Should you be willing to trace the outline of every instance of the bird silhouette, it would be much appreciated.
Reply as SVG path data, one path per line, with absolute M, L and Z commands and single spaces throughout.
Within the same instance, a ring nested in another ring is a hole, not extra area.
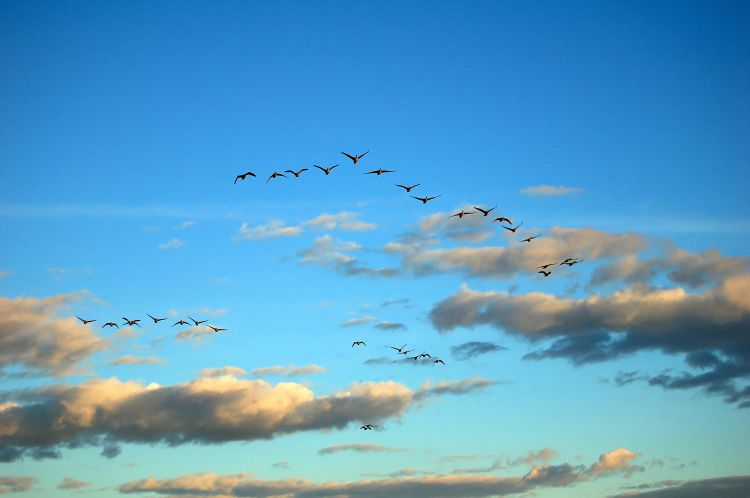
M 399 351 L 399 354 L 405 355 L 405 356 L 409 353 L 413 352 L 415 350 L 402 350 L 404 351 Z
M 498 217 L 492 222 L 498 222 L 498 221 L 502 223 L 504 222 L 509 224 L 512 225 L 513 223 L 509 218 L 505 217 Z
M 518 228 L 523 224 L 523 220 L 522 222 L 517 225 L 518 226 L 513 227 L 501 226 L 505 229 L 513 233 L 515 233 Z
M 441 359 L 437 359 L 433 361 L 433 364 L 436 364 L 440 363 L 444 365 L 445 365 L 445 362 Z
M 549 263 L 547 264 L 536 267 L 538 268 L 536 269 L 540 269 L 545 270 L 550 267 L 555 265 L 557 263 Z
M 278 177 L 282 177 L 287 178 L 283 173 L 275 172 L 271 174 L 267 180 L 267 184 L 271 179 L 274 179 Z
M 352 347 L 360 345 L 365 346 L 366 346 L 366 343 L 363 341 L 356 341 L 352 343 Z
M 466 212 L 462 210 L 461 211 L 450 216 L 449 217 L 455 217 L 464 218 L 462 217 L 466 215 L 475 214 L 472 212 Z
M 167 318 L 157 318 L 147 313 L 147 317 L 148 316 L 153 320 L 155 324 L 159 323 L 160 321 L 167 320 Z
M 537 272 L 539 274 L 543 274 L 545 278 L 551 275 L 551 273 L 553 272 L 549 271 L 542 270 Z
M 565 260 L 561 262 L 561 264 L 566 263 L 570 261 L 572 261 L 576 259 L 577 258 L 566 258 Z
M 541 234 L 537 234 L 539 235 L 532 236 L 522 240 L 519 242 L 526 242 L 528 243 L 533 240 L 541 236 Z
M 411 192 L 412 189 L 422 184 L 418 183 L 411 186 L 407 186 L 399 184 L 396 184 L 396 186 L 404 189 L 407 193 Z
M 119 329 L 119 325 L 113 322 L 106 322 L 102 327 L 102 328 L 107 327 L 114 327 L 118 329 Z
M 191 325 L 190 323 L 181 319 L 182 320 L 180 320 L 174 324 L 173 323 L 173 327 L 177 325 Z
M 75 317 L 78 319 L 85 325 L 89 323 L 95 322 L 97 320 L 87 320 L 77 316 Z
M 357 164 L 368 152 L 369 154 L 369 150 L 359 155 L 352 155 L 342 151 L 341 153 L 352 160 L 354 164 Z
M 371 424 L 366 424 L 362 426 L 359 428 L 362 430 L 372 430 L 375 426 Z
M 243 180 L 243 181 L 249 176 L 256 177 L 256 175 L 252 172 L 249 171 L 245 173 L 237 175 L 234 181 L 234 184 L 236 184 L 238 180 Z
M 416 356 L 404 358 L 406 359 L 410 359 L 415 361 L 419 359 L 421 357 L 420 355 L 416 355 Z
M 421 197 L 411 196 L 411 197 L 420 201 L 424 204 L 425 204 L 429 201 L 439 197 L 442 195 L 436 195 L 438 196 L 426 197 Z
M 227 330 L 226 328 L 222 328 L 216 327 L 209 325 L 206 326 L 211 329 L 216 333 Z
M 391 346 L 390 348 L 395 350 L 399 353 L 401 353 L 406 346 L 406 344 L 399 348 L 393 347 Z
M 419 358 L 432 358 L 431 355 L 425 352 L 417 356 L 421 357 Z
M 474 206 L 474 210 L 475 209 L 480 212 L 486 217 L 489 213 L 495 209 L 496 209 L 497 206 L 494 207 L 488 210 L 485 210 L 481 208 Z
M 139 319 L 131 320 L 126 317 L 122 317 L 122 318 L 128 326 L 131 326 L 136 325 L 140 327 L 140 326 L 138 322 L 142 321 Z
M 200 324 L 205 323 L 209 320 L 197 321 L 189 316 L 187 317 L 197 326 L 202 325 Z
M 327 168 L 322 167 L 318 165 L 314 165 L 314 166 L 322 171 L 327 175 L 329 175 L 332 169 L 333 169 L 339 165 L 337 164 L 335 165 L 333 165 Z
M 385 170 L 381 168 L 365 173 L 366 174 L 375 174 L 379 176 L 386 173 L 392 173 L 396 171 L 390 170 Z
M 307 171 L 308 171 L 308 168 L 303 168 L 297 171 L 296 171 L 289 169 L 290 170 L 285 170 L 285 172 L 293 174 L 294 176 L 298 178 L 301 174 L 302 172 Z
M 571 267 L 585 260 L 582 259 L 580 260 L 575 260 L 565 261 L 561 263 L 561 265 L 565 265 Z

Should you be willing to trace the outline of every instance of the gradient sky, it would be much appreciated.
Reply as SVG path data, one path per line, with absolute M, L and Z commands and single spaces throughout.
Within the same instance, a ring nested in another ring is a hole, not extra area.
M 0 9 L 0 392 L 0 491 L 32 496 L 330 496 L 338 485 L 342 496 L 613 496 L 628 492 L 646 496 L 747 496 L 750 492 L 750 277 L 749 262 L 750 9 L 746 2 L 226 2 L 3 2 Z M 462 208 L 499 206 L 495 212 L 525 223 L 515 236 L 478 215 L 447 219 Z M 404 344 L 445 359 L 446 365 L 410 365 L 388 348 Z M 338 164 L 329 177 L 316 170 L 266 183 L 271 171 Z M 216 335 L 171 324 L 188 315 L 228 329 Z M 533 267 L 568 257 L 585 259 L 544 279 Z M 296 395 L 333 405 L 324 416 L 308 406 L 292 413 Z M 103 322 L 142 318 L 143 329 L 101 329 Z M 411 194 L 442 196 L 423 206 L 395 185 L 421 183 Z M 356 165 L 338 153 L 371 151 Z M 248 416 L 233 410 L 266 403 L 266 410 Z M 234 176 L 249 169 L 259 176 L 233 185 Z M 380 177 L 362 173 L 381 167 L 397 171 Z M 202 369 L 240 367 L 211 377 Z M 518 240 L 538 232 L 543 235 L 526 246 Z M 170 318 L 155 326 L 146 313 Z M 367 421 L 379 425 L 374 432 L 358 430 Z M 133 389 L 142 397 L 122 408 Z M 84 327 L 74 315 L 98 320 Z M 730 483 L 721 494 L 709 486 Z

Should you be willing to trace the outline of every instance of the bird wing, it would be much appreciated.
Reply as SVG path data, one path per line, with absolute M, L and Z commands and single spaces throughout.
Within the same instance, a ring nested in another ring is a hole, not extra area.
M 363 157 L 370 152 L 369 151 L 369 150 L 364 153 L 358 156 L 357 155 L 357 159 L 361 159 Z
M 353 162 L 356 159 L 355 156 L 353 156 L 347 153 L 342 151 L 341 153 L 352 160 Z
M 326 171 L 326 169 L 318 165 L 314 165 L 314 167 L 319 169 L 320 170 L 324 172 Z
M 366 174 L 378 174 L 380 170 L 376 170 L 372 171 L 365 173 Z
M 407 187 L 403 185 L 397 184 L 395 185 L 398 187 L 400 187 L 404 189 L 408 192 L 410 189 L 410 187 Z

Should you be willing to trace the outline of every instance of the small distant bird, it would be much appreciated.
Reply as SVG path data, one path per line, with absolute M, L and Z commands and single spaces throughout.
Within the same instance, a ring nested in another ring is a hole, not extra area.
M 363 158 L 368 152 L 369 154 L 369 150 L 359 155 L 351 155 L 347 153 L 342 151 L 341 153 L 352 160 L 354 164 L 357 164 L 361 158 Z
M 399 353 L 401 353 L 406 346 L 406 344 L 399 348 L 394 347 L 390 347 L 390 348 L 395 350 Z
M 405 351 L 401 351 L 398 353 L 406 356 L 409 353 L 413 352 L 415 350 L 403 350 Z
M 182 320 L 180 320 L 174 324 L 173 323 L 173 327 L 177 325 L 191 325 L 190 323 L 181 319 Z
M 420 355 L 416 355 L 416 356 L 404 358 L 407 359 L 411 359 L 416 361 L 417 360 L 421 357 Z
M 497 206 L 494 207 L 488 210 L 485 210 L 481 208 L 474 206 L 474 210 L 475 209 L 480 212 L 486 217 L 489 213 L 495 209 L 496 209 Z
M 549 271 L 542 270 L 537 272 L 539 274 L 543 274 L 545 278 L 551 275 L 551 273 L 553 272 Z
M 318 165 L 314 165 L 314 166 L 322 171 L 327 175 L 329 175 L 332 169 L 333 169 L 339 165 L 337 164 L 335 165 L 333 165 L 328 168 L 325 168 Z
M 555 265 L 555 263 L 547 263 L 549 264 L 542 265 L 537 267 L 537 269 L 540 269 L 545 270 L 550 267 Z
M 106 322 L 102 327 L 102 328 L 107 327 L 114 327 L 118 329 L 119 329 L 119 325 L 113 322 Z
M 565 260 L 560 263 L 560 264 L 564 264 L 569 262 L 572 261 L 573 261 L 577 258 L 566 258 Z
M 216 327 L 209 325 L 208 326 L 207 324 L 208 328 L 212 329 L 215 333 L 219 333 L 218 332 L 227 330 L 226 328 L 222 328 Z
M 501 226 L 505 229 L 513 233 L 515 233 L 518 228 L 523 224 L 523 220 L 522 222 L 517 225 L 518 226 L 513 227 Z
M 200 324 L 205 323 L 209 320 L 197 321 L 189 316 L 187 317 L 197 326 L 202 325 Z
M 78 319 L 85 325 L 89 323 L 95 322 L 97 320 L 87 320 L 77 316 L 75 317 Z
M 444 365 L 445 365 L 445 362 L 441 359 L 437 359 L 433 361 L 433 364 L 436 364 L 440 363 Z
M 385 170 L 381 168 L 365 173 L 366 174 L 375 174 L 379 176 L 386 173 L 392 173 L 396 171 L 390 170 Z
M 140 327 L 139 323 L 137 323 L 141 321 L 140 319 L 132 320 L 129 319 L 125 317 L 122 317 L 122 318 L 128 326 L 132 326 L 135 325 Z
M 420 358 L 432 358 L 431 355 L 425 352 L 417 356 Z
M 496 222 L 507 223 L 511 225 L 514 223 L 508 218 L 506 217 L 498 217 L 492 222 Z
M 519 242 L 526 242 L 528 243 L 533 240 L 541 236 L 541 234 L 537 234 L 539 235 L 532 236 L 522 240 Z
M 375 426 L 371 424 L 366 424 L 362 426 L 359 428 L 362 430 L 372 430 Z
M 292 170 L 290 169 L 285 171 L 285 172 L 293 174 L 294 176 L 298 178 L 301 174 L 302 172 L 307 171 L 308 171 L 308 168 L 304 168 L 297 171 Z
M 243 181 L 249 176 L 256 177 L 256 175 L 252 172 L 249 171 L 245 173 L 237 175 L 234 181 L 234 184 L 236 184 L 238 180 L 243 180 Z
M 573 260 L 562 262 L 561 265 L 566 265 L 570 267 L 583 261 L 585 261 L 582 259 L 580 260 Z
M 148 316 L 153 320 L 155 324 L 159 322 L 167 319 L 166 317 L 164 318 L 157 318 L 147 313 L 147 317 Z
M 360 345 L 365 346 L 366 346 L 366 343 L 363 341 L 356 341 L 352 343 L 352 347 Z
M 420 183 L 409 186 L 407 186 L 399 184 L 396 184 L 396 186 L 402 188 L 408 193 L 414 188 L 421 185 Z
M 287 178 L 283 173 L 275 172 L 271 174 L 267 180 L 267 184 L 271 179 L 274 179 L 278 177 L 282 177 Z
M 420 201 L 424 204 L 425 204 L 429 201 L 439 197 L 442 195 L 436 195 L 438 196 L 426 197 L 421 197 L 411 196 L 411 197 Z
M 449 217 L 455 217 L 464 218 L 462 217 L 466 215 L 475 214 L 472 212 L 466 212 L 462 210 L 461 211 L 450 216 Z

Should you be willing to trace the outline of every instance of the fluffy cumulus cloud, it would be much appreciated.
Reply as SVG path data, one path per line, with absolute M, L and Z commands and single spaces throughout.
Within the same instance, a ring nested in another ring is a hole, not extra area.
M 318 451 L 318 454 L 323 455 L 328 455 L 343 452 L 374 453 L 391 452 L 402 452 L 407 450 L 374 444 L 361 443 L 352 443 L 354 444 L 336 445 L 324 448 Z
M 169 479 L 148 478 L 123 484 L 119 488 L 120 493 L 153 493 L 166 496 L 192 495 L 202 496 L 255 497 L 320 498 L 333 496 L 352 498 L 371 498 L 387 496 L 394 498 L 412 498 L 416 496 L 444 498 L 506 496 L 530 492 L 537 488 L 564 487 L 599 477 L 601 474 L 591 473 L 591 467 L 562 464 L 562 465 L 534 467 L 523 476 L 501 477 L 493 475 L 461 475 L 457 474 L 435 475 L 411 469 L 403 469 L 394 475 L 407 477 L 391 477 L 383 479 L 318 483 L 304 479 L 260 480 L 247 473 L 222 476 L 212 473 L 195 474 Z M 627 471 L 629 464 L 621 461 L 621 466 L 611 471 Z
M 531 186 L 520 190 L 520 193 L 531 196 L 564 196 L 582 192 L 583 189 L 574 187 L 560 185 L 558 186 L 544 184 L 544 185 Z
M 346 231 L 354 231 L 356 232 L 373 230 L 377 228 L 376 224 L 359 220 L 359 214 L 346 211 L 332 214 L 327 213 L 323 213 L 314 218 L 303 223 L 302 225 L 308 227 L 327 230 L 340 229 Z
M 734 476 L 687 481 L 666 481 L 652 484 L 640 485 L 635 487 L 646 491 L 630 491 L 610 498 L 703 498 L 710 497 L 733 498 L 745 498 L 750 496 L 750 476 Z
M 311 247 L 299 251 L 300 263 L 304 265 L 316 265 L 330 268 L 346 276 L 394 277 L 399 274 L 398 269 L 384 267 L 380 268 L 372 267 L 362 264 L 352 253 L 362 248 L 357 242 L 335 240 L 329 235 L 325 235 L 316 239 Z
M 59 313 L 66 307 L 86 297 L 87 293 L 72 293 L 43 298 L 24 297 L 12 299 L 0 297 L 0 375 L 4 374 L 9 368 L 20 369 L 20 375 L 31 374 L 64 375 L 77 371 L 81 363 L 95 353 L 107 347 L 107 342 L 94 333 L 90 325 L 83 325 L 74 317 L 60 317 Z
M 242 380 L 232 376 L 202 377 L 187 383 L 165 386 L 122 381 L 114 378 L 90 380 L 78 385 L 59 385 L 2 393 L 0 408 L 0 461 L 12 461 L 27 456 L 38 458 L 58 458 L 60 448 L 93 445 L 103 446 L 103 456 L 112 457 L 119 453 L 118 442 L 163 443 L 173 446 L 188 443 L 212 444 L 233 441 L 253 441 L 301 431 L 339 429 L 351 423 L 376 423 L 399 416 L 428 397 L 473 392 L 482 387 L 483 379 L 447 382 L 414 390 L 395 382 L 361 382 L 337 393 L 317 396 L 303 384 L 287 382 L 273 385 L 261 380 Z
M 0 494 L 23 492 L 28 491 L 37 483 L 37 479 L 29 477 L 0 476 Z

